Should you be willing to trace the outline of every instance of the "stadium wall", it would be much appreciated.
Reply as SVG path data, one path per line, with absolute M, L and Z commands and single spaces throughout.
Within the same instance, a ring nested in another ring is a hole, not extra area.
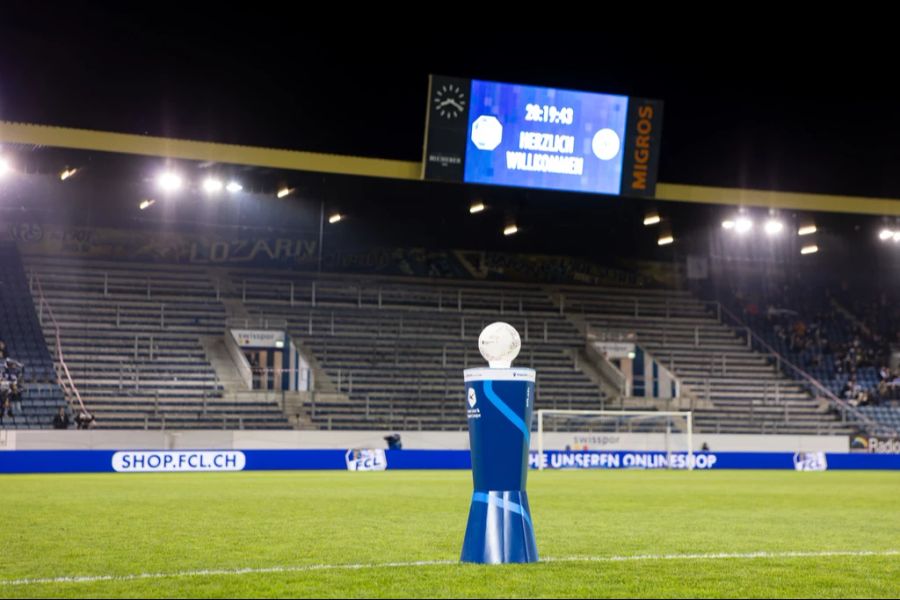
M 468 450 L 408 450 L 306 449 L 302 450 L 191 450 L 125 451 L 103 450 L 22 450 L 0 453 L 0 473 L 112 473 L 265 471 L 272 470 L 334 470 L 367 471 L 422 469 L 435 470 L 462 470 L 472 468 Z M 900 470 L 900 454 L 864 454 L 809 452 L 781 453 L 718 452 L 686 453 L 599 451 L 580 452 L 562 451 L 546 451 L 543 458 L 545 469 L 685 469 L 691 467 L 697 470 L 747 469 L 814 471 L 837 470 Z M 540 463 L 537 452 L 531 452 L 530 466 L 535 469 Z
M 386 448 L 385 436 L 400 433 L 405 450 L 469 450 L 468 432 L 389 431 L 233 431 L 217 430 L 169 431 L 123 431 L 107 430 L 85 431 L 56 431 L 52 430 L 22 431 L 7 430 L 0 433 L 0 451 L 29 450 L 246 450 L 344 449 L 351 448 Z M 845 436 L 694 434 L 694 450 L 699 451 L 705 442 L 711 450 L 718 452 L 849 452 L 849 439 Z M 574 450 L 598 450 L 647 451 L 665 448 L 664 434 L 594 433 L 545 433 L 544 444 L 547 450 L 564 450 L 567 446 Z M 669 448 L 674 451 L 686 449 L 681 435 L 671 435 Z M 531 448 L 537 450 L 537 436 L 533 434 Z

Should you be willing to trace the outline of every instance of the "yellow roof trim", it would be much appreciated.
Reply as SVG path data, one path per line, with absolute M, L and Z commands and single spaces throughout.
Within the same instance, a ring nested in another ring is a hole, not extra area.
M 662 183 L 657 183 L 656 198 L 662 200 L 736 206 L 751 206 L 768 208 L 881 215 L 900 216 L 900 199 L 859 197 L 758 190 L 735 188 L 712 187 Z
M 282 169 L 410 180 L 421 179 L 421 162 L 402 161 L 207 142 L 12 122 L 0 121 L 0 143 L 46 146 L 245 165 Z M 656 191 L 656 200 L 726 205 L 894 216 L 900 216 L 900 199 L 843 196 L 675 184 L 659 182 Z
M 421 175 L 421 163 L 412 162 L 267 148 L 118 133 L 0 121 L 0 142 L 30 145 L 38 145 L 129 154 L 257 166 L 283 169 L 405 179 L 418 179 Z

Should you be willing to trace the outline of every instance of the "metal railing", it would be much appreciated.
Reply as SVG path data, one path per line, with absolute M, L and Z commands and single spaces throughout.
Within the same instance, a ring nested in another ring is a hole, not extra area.
M 253 378 L 252 369 L 247 359 L 234 337 L 230 329 L 224 333 L 226 349 L 234 364 L 244 386 L 250 391 L 253 387 Z
M 455 312 L 474 311 L 504 315 L 537 312 L 557 312 L 549 306 L 535 309 L 534 304 L 545 299 L 539 292 L 527 295 L 513 291 L 485 292 L 475 289 L 446 288 L 442 287 L 427 289 L 415 286 L 407 287 L 392 285 L 381 277 L 373 278 L 353 276 L 355 281 L 351 283 L 327 280 L 305 280 L 287 281 L 280 279 L 249 279 L 243 278 L 234 280 L 235 294 L 244 302 L 258 300 L 284 300 L 292 307 L 302 305 L 311 307 L 340 305 L 382 309 L 411 308 L 435 309 L 439 312 Z M 413 298 L 412 304 L 407 300 Z
M 166 413 L 158 411 L 150 412 L 137 413 L 135 418 L 139 421 L 143 421 L 143 430 L 151 430 L 151 420 L 154 425 L 152 429 L 157 429 L 157 423 L 159 431 L 166 431 L 171 429 L 167 426 L 167 422 L 180 417 L 184 417 L 189 415 L 193 416 L 193 413 L 181 412 Z M 245 430 L 245 415 L 227 414 L 217 414 L 208 416 L 207 420 L 216 423 L 221 422 L 221 428 L 224 430 L 234 429 Z M 205 410 L 203 413 L 197 413 L 196 416 L 201 417 L 207 417 Z
M 491 318 L 480 315 L 460 315 L 457 321 L 452 323 L 448 320 L 435 323 L 423 318 L 411 319 L 402 313 L 389 316 L 381 316 L 366 323 L 362 326 L 342 322 L 343 314 L 332 312 L 309 312 L 303 317 L 297 316 L 286 322 L 285 328 L 301 336 L 357 337 L 367 335 L 374 339 L 431 340 L 438 338 L 447 340 L 454 339 L 465 340 L 476 338 L 486 325 L 492 322 Z M 551 320 L 525 317 L 509 319 L 510 324 L 517 328 L 523 342 L 551 342 L 551 335 L 559 336 L 559 332 L 552 332 Z
M 60 328 L 53 313 L 52 308 L 45 298 L 39 276 L 32 276 L 38 292 L 40 321 L 43 322 L 43 307 L 46 306 L 51 325 L 54 331 L 56 352 L 58 367 L 63 376 L 59 377 L 61 387 L 69 404 L 73 404 L 72 400 L 73 396 L 83 412 L 90 414 L 86 407 L 74 381 L 65 360 L 62 347 Z
M 596 341 L 599 342 L 613 342 L 634 343 L 638 343 L 638 335 L 635 331 L 627 329 L 621 329 L 599 328 L 588 324 L 585 336 L 588 343 Z
M 298 389 L 293 391 L 305 392 L 310 391 L 316 391 L 315 386 L 316 378 L 315 373 L 316 369 L 311 367 L 306 367 L 297 369 L 291 368 L 281 368 L 255 367 L 248 365 L 250 380 L 250 384 L 249 391 L 273 392 L 271 391 L 285 392 L 291 390 L 279 389 L 274 389 L 255 387 L 263 381 L 268 382 L 271 375 L 273 379 L 273 385 L 281 376 L 298 374 Z M 341 389 L 341 369 L 338 368 L 338 378 L 336 386 L 338 392 L 344 392 Z M 347 371 L 350 375 L 350 388 L 347 392 L 352 392 L 352 372 Z
M 253 316 L 251 317 L 231 317 L 226 320 L 226 328 L 261 329 L 284 330 L 288 329 L 288 323 L 287 319 L 280 317 Z

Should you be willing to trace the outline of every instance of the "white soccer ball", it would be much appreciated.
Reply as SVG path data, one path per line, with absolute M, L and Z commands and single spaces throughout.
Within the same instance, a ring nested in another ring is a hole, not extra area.
M 509 368 L 521 349 L 521 339 L 516 329 L 507 323 L 503 322 L 495 322 L 484 328 L 479 337 L 479 351 L 492 368 Z

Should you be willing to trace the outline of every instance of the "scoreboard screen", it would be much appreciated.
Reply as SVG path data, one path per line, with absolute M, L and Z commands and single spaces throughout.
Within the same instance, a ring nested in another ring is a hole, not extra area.
M 662 102 L 622 96 L 474 80 L 431 76 L 423 174 L 426 179 L 573 191 L 602 194 L 648 196 L 654 195 L 662 114 Z

